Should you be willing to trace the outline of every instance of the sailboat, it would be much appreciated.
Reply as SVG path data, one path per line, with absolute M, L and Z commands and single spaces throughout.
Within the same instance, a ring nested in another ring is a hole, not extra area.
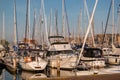
M 112 47 L 113 45 L 113 51 L 108 52 L 109 48 L 108 48 L 106 52 L 108 54 L 104 56 L 106 61 L 106 63 L 114 65 L 119 65 L 120 63 L 120 48 L 116 48 L 113 44 Z
M 25 42 L 22 42 L 18 43 L 18 47 L 19 59 L 20 57 L 19 61 L 19 65 L 22 70 L 31 71 L 43 71 L 46 67 L 48 62 L 40 57 L 39 54 L 39 53 L 41 50 L 42 49 L 38 46 L 37 48 L 37 46 L 33 47 L 35 45 L 34 43 L 31 47 L 31 44 L 29 40 L 27 41 L 26 42 L 27 38 L 27 35 L 31 35 L 29 34 L 28 33 L 28 22 L 29 24 L 28 17 L 29 15 L 28 14 L 29 10 L 28 12 L 28 8 L 30 8 L 29 4 L 30 6 L 30 2 L 29 1 L 31 0 L 27 0 L 27 10 L 26 15 L 27 13 L 26 20 L 26 28 L 25 32 L 26 30 L 25 35 Z
M 112 26 L 113 24 L 112 29 L 113 27 L 112 31 L 113 29 L 112 34 L 112 48 L 104 48 L 102 49 L 104 53 L 104 57 L 107 64 L 118 65 L 120 64 L 120 48 L 116 48 L 113 41 L 114 41 L 113 37 L 114 39 L 113 33 L 114 35 L 114 0 L 111 0 L 110 9 L 109 7 L 109 12 L 110 14 L 111 5 L 112 7 L 112 13 L 113 11 L 112 16 Z M 108 16 L 109 16 L 109 15 L 108 14 Z
M 17 56 L 16 51 L 10 50 L 11 51 L 7 51 L 5 54 L 4 60 L 4 64 L 5 64 L 7 69 L 14 73 L 17 71 Z M 16 23 L 16 4 L 15 0 L 14 1 L 14 41 L 15 39 L 14 44 L 15 46 L 17 44 L 16 35 L 17 24 Z M 9 48 L 8 45 L 7 48 Z
M 39 51 L 31 50 L 30 49 L 28 50 L 24 50 L 20 52 L 21 55 L 19 61 L 19 65 L 22 70 L 29 71 L 42 71 L 46 68 L 47 64 L 47 61 L 43 59 L 38 55 Z M 30 52 L 28 51 L 30 50 Z

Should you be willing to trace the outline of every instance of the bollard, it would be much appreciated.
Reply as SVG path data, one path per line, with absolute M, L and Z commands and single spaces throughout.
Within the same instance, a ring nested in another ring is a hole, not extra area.
M 57 77 L 60 77 L 60 56 L 58 56 L 57 61 Z

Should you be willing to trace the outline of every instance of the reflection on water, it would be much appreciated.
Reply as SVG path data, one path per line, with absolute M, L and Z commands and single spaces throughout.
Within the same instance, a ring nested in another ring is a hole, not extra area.
M 48 68 L 42 72 L 32 72 L 22 71 L 18 71 L 16 74 L 9 71 L 5 69 L 0 70 L 0 80 L 23 80 L 34 79 L 49 78 L 57 77 L 70 76 L 76 76 L 76 73 L 73 71 L 69 71 L 63 70 L 57 71 L 57 69 L 54 69 Z
M 21 74 L 21 78 L 25 80 L 30 79 L 36 79 L 37 78 L 38 79 L 43 78 L 47 78 L 47 76 L 43 73 L 35 73 L 23 71 Z

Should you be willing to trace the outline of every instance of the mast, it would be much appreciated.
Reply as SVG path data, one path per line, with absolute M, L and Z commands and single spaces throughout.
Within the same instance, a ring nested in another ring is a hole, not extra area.
M 80 39 L 81 35 L 80 37 L 81 30 L 82 20 L 82 10 L 80 10 L 80 13 L 78 19 L 78 43 L 80 43 Z
M 51 8 L 50 17 L 50 34 L 48 35 L 52 35 L 52 10 Z
M 84 31 L 83 35 L 84 33 L 83 38 L 84 38 L 86 30 L 86 21 L 87 23 L 86 18 L 86 0 L 84 0 L 84 18 L 83 16 L 84 22 Z
M 31 39 L 30 36 L 30 0 L 29 0 L 28 5 L 28 38 L 29 44 Z
M 43 21 L 42 25 L 43 23 L 45 27 L 45 33 L 47 45 L 50 45 L 48 38 L 48 34 L 47 25 L 47 18 L 45 12 L 44 4 L 44 0 L 41 0 L 41 14 Z
M 28 17 L 28 7 L 29 3 L 28 5 L 29 1 L 30 0 L 27 0 L 27 4 L 26 15 L 26 20 L 25 33 L 25 42 L 27 42 L 28 32 L 28 24 L 29 26 Z
M 18 38 L 17 29 L 17 25 L 16 12 L 16 0 L 14 0 L 14 44 L 15 46 L 18 42 Z
M 42 6 L 42 2 L 41 4 L 40 13 L 39 21 L 40 25 L 40 38 L 38 39 L 41 45 L 42 45 L 43 41 L 43 36 L 42 33 L 43 35 L 42 26 L 43 22 L 42 15 L 42 8 L 41 10 Z
M 96 47 L 94 39 L 94 21 L 93 23 L 94 19 L 94 15 L 93 17 L 92 24 L 89 26 L 93 26 L 91 28 L 92 40 L 93 40 L 92 43 L 93 41 L 93 46 Z M 85 7 L 87 12 L 88 20 L 90 19 L 90 15 L 89 14 L 87 5 L 86 0 L 84 0 Z
M 67 25 L 68 36 L 69 40 L 68 40 L 70 43 L 70 30 L 68 21 L 68 17 L 67 12 L 65 12 L 66 16 L 66 27 Z
M 112 44 L 114 44 L 114 0 L 112 0 Z
M 58 15 L 58 11 L 56 9 L 55 16 L 55 27 L 56 31 L 55 35 L 59 36 L 57 35 L 59 35 L 58 30 L 58 23 L 57 19 Z
M 112 0 L 111 0 L 108 12 L 107 19 L 105 27 L 105 29 L 102 40 L 102 44 L 101 49 L 103 46 L 104 41 L 106 34 L 105 36 L 107 28 L 109 19 L 111 9 L 112 5 Z
M 62 0 L 62 34 L 65 38 L 65 11 L 64 4 L 65 6 L 64 1 L 65 0 Z
M 95 11 L 98 1 L 99 0 L 96 0 L 92 13 L 91 18 L 90 18 L 87 30 L 84 40 L 81 51 L 79 55 L 78 61 L 77 62 L 77 66 L 79 62 L 82 56 L 82 55 L 86 41 L 87 37 L 91 27 L 91 25 Z
M 66 37 L 70 38 L 70 33 L 68 21 L 68 18 L 65 5 L 65 0 L 62 0 L 62 34 L 65 38 Z
M 36 24 L 36 11 L 34 11 L 34 16 L 33 29 L 32 39 L 34 42 L 35 38 L 35 34 Z
M 101 32 L 103 36 L 103 20 L 101 24 L 102 24 L 102 31 Z
M 3 12 L 3 22 L 2 26 L 3 24 L 2 33 L 2 40 L 5 40 L 5 34 L 4 27 L 5 29 L 4 18 L 4 10 Z

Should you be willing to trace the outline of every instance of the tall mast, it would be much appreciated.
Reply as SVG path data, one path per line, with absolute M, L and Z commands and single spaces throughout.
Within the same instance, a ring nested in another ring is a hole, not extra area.
M 2 40 L 5 40 L 5 36 L 4 27 L 5 29 L 4 22 L 4 11 L 3 13 L 3 23 L 2 34 Z
M 120 26 L 120 22 L 119 24 L 120 18 L 120 3 L 117 9 L 117 16 L 118 14 L 117 25 L 118 29 L 117 30 L 117 34 L 119 34 L 120 36 L 120 30 L 119 32 Z
M 16 12 L 16 0 L 14 0 L 14 45 L 16 45 L 18 41 L 18 37 L 17 30 L 17 25 Z
M 62 0 L 62 34 L 65 38 L 65 6 L 64 8 L 65 3 L 64 2 L 66 1 Z
M 84 33 L 83 33 L 85 37 L 86 29 L 86 0 L 84 0 L 84 18 L 83 16 L 84 22 Z
M 93 17 L 92 24 L 89 26 L 92 26 L 91 29 L 92 38 L 93 46 L 96 47 L 94 39 L 94 24 L 93 19 L 94 21 L 94 15 Z M 87 5 L 86 0 L 84 0 L 84 2 L 87 14 L 88 18 L 88 21 L 90 19 L 90 15 L 89 14 Z
M 112 0 L 112 45 L 114 42 L 114 0 Z
M 47 45 L 49 45 L 48 35 L 47 24 L 47 18 L 45 12 L 44 4 L 44 0 L 41 0 L 41 14 L 43 21 L 42 19 L 43 23 L 41 24 L 44 24 L 45 28 L 45 33 Z
M 51 8 L 50 17 L 50 34 L 48 35 L 52 35 L 52 10 Z
M 31 40 L 30 35 L 30 0 L 29 0 L 28 5 L 28 38 L 30 44 L 30 38 Z
M 27 41 L 28 33 L 28 6 L 29 0 L 27 0 L 27 4 L 26 15 L 26 20 L 25 33 L 25 43 Z
M 80 43 L 80 39 L 81 35 L 80 37 L 81 30 L 82 20 L 82 10 L 80 10 L 80 13 L 78 19 L 78 43 Z
M 42 26 L 43 22 L 42 15 L 42 4 L 41 2 L 40 14 L 39 20 L 40 26 L 40 36 L 39 41 L 42 46 L 43 41 L 43 37 L 42 33 L 43 35 Z
M 69 27 L 68 18 L 67 12 L 65 12 L 66 16 L 66 24 L 68 33 L 69 43 L 70 41 L 70 31 Z
M 54 35 L 59 35 L 58 30 L 58 20 L 57 22 L 58 13 L 56 9 L 55 16 L 55 24 L 56 34 Z
M 33 29 L 32 40 L 35 40 L 35 35 L 36 23 L 36 11 L 34 11 L 34 16 Z
M 62 34 L 65 38 L 66 37 L 70 38 L 70 33 L 68 21 L 68 18 L 65 5 L 65 0 L 62 0 Z
M 112 0 L 111 0 L 108 12 L 107 19 L 105 26 L 105 29 L 102 40 L 102 44 L 101 49 L 103 46 L 104 41 L 106 34 L 106 32 L 108 24 L 110 13 L 112 5 Z

